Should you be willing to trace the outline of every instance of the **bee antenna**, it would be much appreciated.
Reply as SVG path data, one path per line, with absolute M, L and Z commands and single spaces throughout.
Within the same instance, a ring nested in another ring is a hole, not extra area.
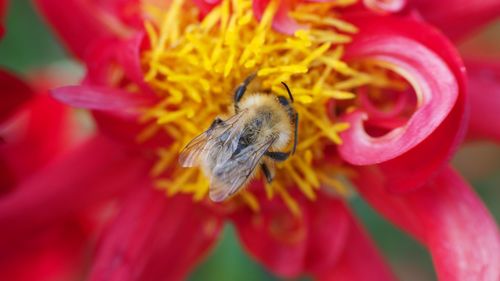
M 294 100 L 294 99 L 292 94 L 289 88 L 285 82 L 280 82 L 283 84 L 287 91 L 291 101 L 292 101 L 293 104 Z

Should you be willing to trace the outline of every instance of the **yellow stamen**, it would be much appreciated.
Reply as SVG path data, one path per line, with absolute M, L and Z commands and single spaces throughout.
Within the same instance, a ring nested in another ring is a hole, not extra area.
M 274 195 L 274 190 L 272 186 L 268 183 L 266 181 L 265 188 L 267 199 L 272 199 Z
M 260 210 L 260 206 L 256 197 L 250 192 L 246 191 L 243 191 L 240 193 L 243 200 L 254 212 L 258 212 Z
M 333 18 L 327 18 L 321 17 L 317 15 L 303 12 L 292 12 L 290 15 L 296 19 L 325 26 L 329 26 L 334 27 L 341 31 L 349 33 L 355 33 L 359 30 L 355 26 L 345 21 L 339 19 Z
M 157 126 L 153 124 L 153 125 L 148 126 L 144 129 L 139 134 L 136 138 L 137 142 L 142 143 L 151 138 L 158 132 L 160 128 Z
M 344 197 L 345 197 L 349 196 L 351 192 L 342 182 L 335 178 L 330 175 L 325 174 L 324 172 L 319 172 L 318 175 L 321 181 L 324 185 L 325 186 L 330 188 L 335 192 L 339 194 Z
M 170 166 L 171 166 L 174 161 L 176 160 L 177 156 L 177 152 L 175 152 L 179 149 L 178 145 L 174 144 L 170 149 L 166 149 L 160 148 L 158 151 L 158 157 L 159 159 L 155 164 L 151 173 L 154 177 L 158 176 Z
M 293 215 L 298 216 L 301 214 L 300 208 L 298 204 L 290 195 L 287 191 L 281 184 L 277 183 L 274 184 L 276 191 L 277 191 Z
M 313 187 L 310 182 L 309 182 L 305 180 L 290 166 L 288 166 L 286 170 L 293 180 L 304 194 L 305 196 L 311 200 L 314 200 L 316 197 L 314 190 L 313 192 Z

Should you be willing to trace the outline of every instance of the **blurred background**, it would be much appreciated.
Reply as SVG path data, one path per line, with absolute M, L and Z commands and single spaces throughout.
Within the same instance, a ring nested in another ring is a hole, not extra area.
M 65 64 L 70 58 L 59 44 L 57 40 L 30 4 L 30 0 L 16 0 L 10 2 L 6 23 L 7 32 L 5 37 L 0 42 L 0 66 L 4 67 L 25 76 L 44 66 Z M 351 206 L 372 236 L 379 248 L 401 280 L 435 280 L 431 259 L 423 247 L 381 218 L 364 202 L 358 197 L 354 196 L 350 201 Z M 222 237 L 215 249 L 197 268 L 190 276 L 189 281 L 264 280 L 277 280 L 244 253 L 235 235 L 233 227 L 229 225 L 224 230 Z M 500 148 L 490 143 L 471 143 L 464 146 L 453 161 L 455 166 L 473 185 L 499 223 L 500 219 Z M 463 43 L 460 47 L 462 53 L 476 53 L 480 49 L 483 56 L 500 59 L 500 22 L 497 22 L 476 37 Z

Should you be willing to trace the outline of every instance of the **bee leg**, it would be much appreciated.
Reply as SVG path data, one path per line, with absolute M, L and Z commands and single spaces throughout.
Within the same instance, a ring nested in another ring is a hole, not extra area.
M 271 172 L 268 166 L 264 163 L 262 163 L 261 166 L 261 168 L 265 176 L 268 183 L 271 183 L 273 179 L 272 173 Z
M 240 100 L 241 100 L 247 89 L 247 87 L 251 81 L 255 78 L 256 74 L 257 73 L 252 73 L 254 74 L 249 75 L 244 81 L 236 90 L 234 96 L 234 100 L 235 112 L 237 112 L 239 111 L 238 104 Z
M 289 152 L 272 152 L 268 151 L 264 153 L 266 154 L 265 155 L 270 158 L 276 161 L 280 162 L 284 161 L 288 159 L 291 153 Z

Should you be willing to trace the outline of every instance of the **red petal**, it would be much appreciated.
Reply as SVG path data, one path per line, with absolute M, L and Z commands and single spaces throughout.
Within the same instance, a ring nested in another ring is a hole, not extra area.
M 87 72 L 82 84 L 96 86 L 110 86 L 117 87 L 121 81 L 116 81 L 116 76 L 118 62 L 117 57 L 123 48 L 123 41 L 116 38 L 107 38 L 107 39 L 96 42 L 87 48 L 85 59 Z
M 500 280 L 500 236 L 494 220 L 477 196 L 465 182 L 451 169 L 447 169 L 421 189 L 404 195 L 395 195 L 387 192 L 385 188 L 385 175 L 375 167 L 358 167 L 359 176 L 354 179 L 360 193 L 379 211 L 393 222 L 409 232 L 428 247 L 432 255 L 439 280 Z
M 261 200 L 261 209 L 257 214 L 246 208 L 235 213 L 234 220 L 241 240 L 244 246 L 251 255 L 266 266 L 271 272 L 284 277 L 293 277 L 306 273 L 320 274 L 332 268 L 338 260 L 341 250 L 345 247 L 346 235 L 348 231 L 348 209 L 338 200 L 322 195 L 315 202 L 307 201 L 298 195 L 296 199 L 301 205 L 302 217 L 294 217 L 280 199 L 276 198 L 271 201 Z
M 2 251 L 0 254 L 0 272 L 2 272 L 2 280 L 17 281 L 29 281 L 33 280 L 42 281 L 67 280 L 80 280 L 87 252 L 86 243 L 89 237 L 87 232 L 77 221 L 69 221 L 49 229 L 32 238 L 12 243 L 6 247 L 2 247 Z
M 95 4 L 93 5 L 99 5 L 100 8 L 112 15 L 118 18 L 122 23 L 126 24 L 126 26 L 136 28 L 134 29 L 139 29 L 143 28 L 143 21 L 142 14 L 144 1 L 140 0 L 118 0 L 108 1 L 92 0 Z
M 337 264 L 341 256 L 342 249 L 346 248 L 350 231 L 350 227 L 348 219 L 350 212 L 344 204 L 337 200 L 329 198 L 325 195 L 320 195 L 325 198 L 318 199 L 314 202 L 308 202 L 308 214 L 309 218 L 307 243 L 307 251 L 304 263 L 304 272 L 315 274 L 320 274 L 330 270 L 333 264 Z
M 143 46 L 150 43 L 146 41 L 147 39 L 145 32 L 137 32 L 137 34 L 129 40 L 122 42 L 118 48 L 119 51 L 116 49 L 113 50 L 116 56 L 116 60 L 123 68 L 128 79 L 139 85 L 142 91 L 141 94 L 148 96 L 152 100 L 157 99 L 157 98 L 153 91 L 149 86 L 144 80 L 145 74 L 141 62 L 141 54 Z
M 191 198 L 187 196 L 177 196 L 167 199 L 163 193 L 155 191 L 151 186 L 146 186 L 138 190 L 134 190 L 123 204 L 120 212 L 104 234 L 98 250 L 90 280 L 96 281 L 159 280 L 182 280 L 193 266 L 213 245 L 221 227 L 221 220 L 202 205 L 193 203 Z
M 337 264 L 329 271 L 316 277 L 321 281 L 326 281 L 330 280 L 334 281 L 362 281 L 366 280 L 379 281 L 397 280 L 381 257 L 376 248 L 365 232 L 353 218 L 351 218 L 348 232 L 346 244 Z
M 141 95 L 147 96 L 153 100 L 157 98 L 150 87 L 144 81 L 144 72 L 140 61 L 142 49 L 149 44 L 144 32 L 136 32 L 134 36 L 127 40 L 121 40 L 113 39 L 101 40 L 92 46 L 88 48 L 86 57 L 87 73 L 83 84 L 94 86 L 105 86 L 120 87 L 120 85 L 125 85 L 132 82 L 139 86 L 141 90 Z M 118 66 L 123 70 L 124 74 L 119 81 L 115 81 L 117 76 L 116 74 Z
M 387 187 L 395 191 L 407 191 L 422 185 L 429 177 L 446 164 L 462 139 L 465 129 L 465 84 L 464 69 L 458 55 L 452 46 L 445 39 L 429 27 L 413 21 L 388 17 L 360 16 L 351 19 L 361 30 L 345 52 L 349 59 L 372 57 L 395 64 L 399 69 L 412 76 L 407 78 L 414 80 L 413 87 L 420 89 L 422 99 L 421 104 L 405 126 L 394 130 L 385 136 L 373 138 L 366 133 L 362 125 L 364 114 L 358 110 L 344 117 L 351 122 L 352 127 L 341 136 L 345 143 L 338 148 L 341 154 L 348 162 L 358 165 L 378 164 L 393 177 L 387 179 Z
M 100 129 L 105 134 L 119 141 L 130 144 L 137 145 L 137 136 L 149 124 L 139 124 L 137 108 L 152 103 L 157 99 L 154 93 L 143 80 L 144 75 L 140 62 L 140 56 L 141 48 L 146 44 L 144 34 L 138 31 L 137 35 L 126 41 L 119 41 L 114 39 L 104 40 L 93 46 L 87 54 L 88 59 L 87 64 L 88 72 L 84 82 L 83 89 L 105 89 L 105 93 L 92 91 L 83 94 L 90 95 L 82 106 L 93 109 L 102 110 L 92 112 Z M 141 87 L 141 93 L 130 93 L 116 89 L 117 85 L 111 87 L 110 74 L 115 69 L 117 65 L 122 67 L 125 73 L 124 80 L 128 82 L 132 81 Z M 156 147 L 160 145 L 168 145 L 171 140 L 165 133 L 157 133 L 153 139 L 141 144 L 151 147 Z M 72 93 L 64 93 L 65 98 L 71 101 Z M 123 110 L 134 114 L 124 114 Z M 110 89 L 115 86 L 114 90 Z
M 144 148 L 149 148 L 168 147 L 172 142 L 172 138 L 167 133 L 162 131 L 158 132 L 151 138 L 144 142 L 138 143 L 137 137 L 149 124 L 142 124 L 138 122 L 138 116 L 132 115 L 127 116 L 98 111 L 92 113 L 100 132 L 116 141 L 126 145 Z
M 100 39 L 110 37 L 124 36 L 129 32 L 117 17 L 120 16 L 104 9 L 103 3 L 96 3 L 86 0 L 36 0 L 35 2 L 42 13 L 62 39 L 67 46 L 74 54 L 80 58 L 84 58 L 88 47 Z
M 108 111 L 120 114 L 124 114 L 137 113 L 140 107 L 147 105 L 151 102 L 151 99 L 143 95 L 129 93 L 118 89 L 98 86 L 66 86 L 52 90 L 53 97 L 62 102 L 75 107 L 97 110 Z
M 0 106 L 0 123 L 4 122 L 8 118 L 25 102 L 29 100 L 34 94 L 31 88 L 24 82 L 15 76 L 11 74 L 4 70 L 0 70 L 0 89 L 2 89 L 1 96 L 2 96 Z
M 400 11 L 404 8 L 407 3 L 407 0 L 363 0 L 364 5 L 370 9 L 377 12 L 384 13 L 395 13 Z
M 58 160 L 24 181 L 11 193 L 0 200 L 0 229 L 2 229 L 0 243 L 9 241 L 9 238 L 18 237 L 65 217 L 69 216 L 82 209 L 91 205 L 96 204 L 134 186 L 147 175 L 150 164 L 142 155 L 135 151 L 130 150 L 102 136 L 97 136 L 80 147 Z
M 288 13 L 294 3 L 293 0 L 281 0 L 277 11 L 274 17 L 272 27 L 276 30 L 283 33 L 292 35 L 298 29 L 303 27 L 300 25 L 288 15 Z M 264 13 L 270 1 L 271 0 L 253 0 L 252 4 L 254 14 L 259 21 Z
M 493 20 L 497 18 L 500 14 L 500 2 L 497 0 L 485 0 L 477 1 L 463 0 L 443 1 L 421 0 L 409 0 L 410 7 L 414 8 L 428 21 L 439 28 L 449 37 L 455 41 L 464 38 Z
M 0 161 L 6 165 L 14 182 L 19 181 L 29 176 L 37 170 L 45 166 L 57 156 L 69 148 L 72 143 L 70 139 L 71 128 L 69 128 L 68 111 L 65 107 L 51 98 L 47 95 L 39 95 L 34 97 L 19 111 L 19 118 L 15 121 L 11 129 L 3 133 L 4 144 L 0 145 Z M 11 188 L 13 184 L 12 181 L 8 186 L 4 186 L 5 182 L 0 184 L 1 188 Z
M 468 70 L 469 84 L 469 89 L 471 108 L 471 113 L 468 134 L 468 138 L 473 139 L 487 139 L 500 142 L 500 120 L 499 116 L 500 108 L 500 61 L 495 62 L 473 61 L 468 61 L 466 64 Z

